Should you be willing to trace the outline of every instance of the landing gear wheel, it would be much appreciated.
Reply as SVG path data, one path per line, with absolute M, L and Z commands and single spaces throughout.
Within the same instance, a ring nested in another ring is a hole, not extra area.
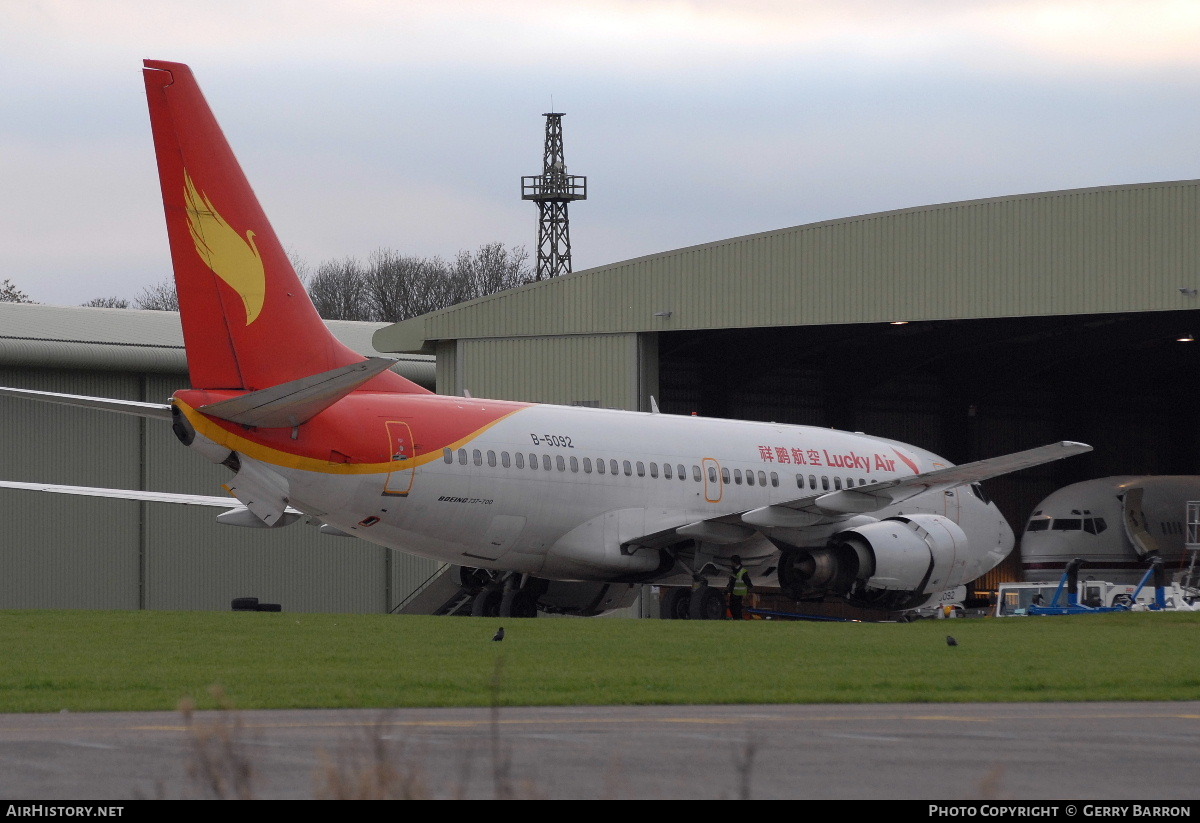
M 499 617 L 503 596 L 503 591 L 493 588 L 486 588 L 474 598 L 471 612 L 472 616 L 483 617 Z
M 459 578 L 460 586 L 469 592 L 477 592 L 492 581 L 492 577 L 486 570 L 468 567 L 460 567 L 459 572 Z
M 660 619 L 688 619 L 691 594 L 689 589 L 677 587 L 664 589 L 660 601 Z
M 537 617 L 537 610 L 536 601 L 527 593 L 521 590 L 512 590 L 503 592 L 497 616 L 505 617 L 524 618 Z
M 720 590 L 709 587 L 702 587 L 692 593 L 689 609 L 689 618 L 704 620 L 723 620 L 726 615 L 726 603 L 724 595 Z

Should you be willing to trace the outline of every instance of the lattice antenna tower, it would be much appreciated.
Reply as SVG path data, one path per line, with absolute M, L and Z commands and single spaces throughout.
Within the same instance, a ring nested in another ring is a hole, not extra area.
M 536 277 L 538 281 L 571 272 L 571 249 L 569 231 L 568 205 L 571 201 L 587 199 L 587 177 L 568 175 L 564 157 L 561 119 L 565 113 L 551 112 L 543 115 L 546 119 L 542 175 L 522 177 L 522 199 L 537 202 L 539 212 L 539 229 Z

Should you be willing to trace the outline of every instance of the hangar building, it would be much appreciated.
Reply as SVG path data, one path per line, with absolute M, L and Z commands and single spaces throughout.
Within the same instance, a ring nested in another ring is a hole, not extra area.
M 387 612 L 435 571 L 438 564 L 351 539 L 331 537 L 301 523 L 278 529 L 252 529 L 218 525 L 212 508 L 0 489 L 0 509 L 4 514 L 0 608 L 83 609 L 226 610 L 235 597 L 254 596 L 290 611 Z M 0 303 L 0 386 L 162 403 L 189 382 L 178 314 L 167 312 Z M 178 443 L 167 422 L 0 396 L 3 439 L 0 448 L 0 476 L 5 480 L 219 496 L 230 475 L 226 468 L 209 464 Z M 371 355 L 370 337 L 380 324 L 332 321 L 328 324 L 345 345 Z M 430 357 L 404 357 L 395 369 L 431 389 L 435 372 Z
M 1200 438 L 1196 424 L 1200 343 L 1188 342 L 1200 329 L 1200 181 L 1186 180 L 1017 195 L 883 212 L 760 233 L 643 257 L 528 285 L 382 328 L 373 338 L 378 351 L 436 354 L 438 392 L 647 411 L 653 396 L 663 412 L 825 426 L 891 437 L 926 447 L 958 463 L 1067 439 L 1091 443 L 1095 452 L 989 481 L 984 485 L 1019 534 L 1033 506 L 1058 486 L 1108 474 L 1189 474 L 1200 468 Z M 979 587 L 1017 576 L 1016 552 Z
M 409 378 L 444 393 L 646 410 L 654 396 L 662 411 L 827 426 L 894 437 L 962 462 L 1064 439 L 1089 442 L 1095 452 L 985 483 L 1018 533 L 1034 504 L 1064 484 L 1111 474 L 1196 474 L 1200 453 L 1196 422 L 1199 343 L 1178 342 L 1200 332 L 1200 181 L 1190 180 L 1030 194 L 914 208 L 798 226 L 676 250 L 559 277 L 391 325 L 330 322 L 336 334 L 358 352 L 410 352 L 397 368 Z M 438 570 L 437 564 L 296 525 L 274 531 L 216 525 L 211 509 L 0 490 L 5 520 L 0 608 L 227 609 L 233 597 L 257 596 L 292 611 L 383 612 L 394 610 Z M 188 381 L 178 317 L 170 313 L 0 303 L 0 385 L 137 400 L 163 400 Z M 213 495 L 229 474 L 187 453 L 159 421 L 0 397 L 4 434 L 0 476 L 13 480 Z M 1015 555 L 980 587 L 1018 575 Z

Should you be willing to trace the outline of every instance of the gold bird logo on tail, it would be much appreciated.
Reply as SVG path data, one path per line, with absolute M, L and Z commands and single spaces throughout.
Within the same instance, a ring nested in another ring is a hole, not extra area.
M 262 310 L 265 297 L 265 269 L 260 255 L 254 243 L 254 232 L 248 230 L 244 237 L 231 227 L 215 209 L 209 199 L 196 188 L 189 174 L 185 171 L 185 205 L 190 231 L 197 252 L 211 270 L 241 297 L 245 306 L 247 326 L 254 322 Z

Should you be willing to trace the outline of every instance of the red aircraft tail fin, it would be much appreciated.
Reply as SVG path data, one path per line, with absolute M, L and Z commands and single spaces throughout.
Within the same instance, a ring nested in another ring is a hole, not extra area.
M 144 74 L 191 381 L 194 388 L 260 390 L 365 360 L 335 338 L 315 310 L 203 96 L 189 68 L 183 64 L 145 60 Z M 361 387 L 365 390 L 428 393 L 423 388 L 388 370 Z

